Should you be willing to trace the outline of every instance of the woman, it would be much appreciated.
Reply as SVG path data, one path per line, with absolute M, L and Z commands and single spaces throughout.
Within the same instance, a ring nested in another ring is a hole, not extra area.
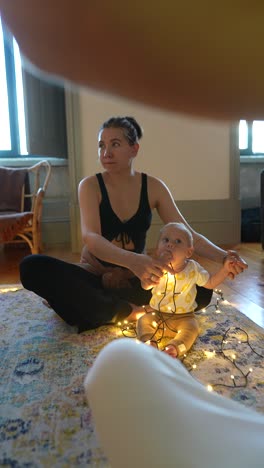
M 165 271 L 171 271 L 168 261 L 153 258 L 145 253 L 146 234 L 151 222 L 152 211 L 156 208 L 160 217 L 165 224 L 174 221 L 183 222 L 191 229 L 194 240 L 194 248 L 196 253 L 221 263 L 229 255 L 234 257 L 234 265 L 229 272 L 232 277 L 241 272 L 247 265 L 233 252 L 227 253 L 190 228 L 178 209 L 169 190 L 163 182 L 154 177 L 134 171 L 133 162 L 139 150 L 139 141 L 142 136 L 142 129 L 133 117 L 112 117 L 101 126 L 98 138 L 98 154 L 104 172 L 84 178 L 79 185 L 79 197 L 82 235 L 84 246 L 81 258 L 81 267 L 57 259 L 41 255 L 27 256 L 22 262 L 20 268 L 22 285 L 44 298 L 56 312 L 69 324 L 78 326 L 79 332 L 111 322 L 124 319 L 135 320 L 139 311 L 150 299 L 150 292 L 143 289 L 140 282 L 150 286 L 156 285 Z M 207 304 L 211 297 L 211 292 L 200 290 L 200 294 L 197 298 L 199 308 Z

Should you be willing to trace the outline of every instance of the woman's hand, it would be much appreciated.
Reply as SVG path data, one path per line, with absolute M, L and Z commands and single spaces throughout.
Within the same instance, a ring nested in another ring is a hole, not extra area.
M 230 279 L 234 279 L 236 275 L 242 273 L 246 268 L 247 270 L 248 266 L 246 262 L 240 257 L 236 251 L 232 250 L 228 250 L 223 262 L 224 266 L 227 267 L 227 268 L 229 272 L 228 276 Z
M 117 268 L 108 269 L 108 271 L 103 274 L 102 277 L 102 282 L 104 287 L 108 289 L 127 288 L 131 287 L 131 285 L 129 281 L 128 280 L 128 273 L 129 273 L 131 277 L 131 273 L 126 270 L 122 269 L 123 268 L 115 267 Z
M 144 289 L 149 289 L 153 287 L 159 283 L 160 279 L 164 274 L 166 272 L 174 273 L 172 268 L 169 264 L 169 260 L 163 259 L 154 258 L 148 255 L 142 254 L 135 254 L 133 257 L 133 261 L 130 265 L 130 270 L 140 279 L 142 284 L 144 284 Z

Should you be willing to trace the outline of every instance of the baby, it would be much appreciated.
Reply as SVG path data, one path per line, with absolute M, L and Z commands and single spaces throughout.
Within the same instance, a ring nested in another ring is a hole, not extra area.
M 166 353 L 175 358 L 183 355 L 191 348 L 199 333 L 199 325 L 194 313 L 197 306 L 196 301 L 196 285 L 205 287 L 212 290 L 228 277 L 229 267 L 233 260 L 226 260 L 224 265 L 215 274 L 211 275 L 198 263 L 190 258 L 193 253 L 193 239 L 190 230 L 182 223 L 173 222 L 164 226 L 161 231 L 156 251 L 158 257 L 166 258 L 174 271 L 174 275 L 166 272 L 158 284 L 152 288 L 152 295 L 147 312 L 137 321 L 137 335 L 140 340 L 144 342 L 149 341 L 152 346 L 158 347 L 158 342 L 162 337 L 171 338 L 164 350 Z M 143 281 L 141 286 L 145 289 L 150 289 Z

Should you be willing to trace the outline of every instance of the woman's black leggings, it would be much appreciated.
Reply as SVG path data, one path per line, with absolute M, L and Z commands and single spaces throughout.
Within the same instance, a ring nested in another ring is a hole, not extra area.
M 98 327 L 104 324 L 110 323 L 114 317 L 117 321 L 125 318 L 131 313 L 132 309 L 131 303 L 138 305 L 148 304 L 151 296 L 151 291 L 145 291 L 141 286 L 139 279 L 135 277 L 130 280 L 131 288 L 112 289 L 112 290 L 103 288 L 100 276 L 96 276 L 77 265 L 65 262 L 52 257 L 41 255 L 31 255 L 24 258 L 20 265 L 20 271 L 21 281 L 24 287 L 47 300 L 49 304 L 56 313 L 70 325 L 77 325 L 79 332 Z
M 35 293 L 46 300 L 55 312 L 70 325 L 74 325 L 78 327 L 79 332 L 90 329 L 96 328 L 102 325 L 111 323 L 114 319 L 117 321 L 126 318 L 132 311 L 131 303 L 140 306 L 148 304 L 151 297 L 151 291 L 147 291 L 142 288 L 139 280 L 136 276 L 130 280 L 131 288 L 109 289 L 105 289 L 102 284 L 101 277 L 96 276 L 77 265 L 65 262 L 55 258 L 43 255 L 31 255 L 24 258 L 20 265 L 21 282 L 25 288 Z M 201 287 L 197 287 L 197 294 L 196 301 L 198 305 L 197 310 L 201 309 L 210 303 L 212 291 Z

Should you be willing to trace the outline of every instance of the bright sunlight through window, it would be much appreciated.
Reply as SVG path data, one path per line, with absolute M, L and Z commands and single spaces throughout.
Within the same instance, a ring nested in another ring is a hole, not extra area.
M 239 127 L 239 148 L 242 155 L 252 156 L 257 155 L 263 156 L 264 152 L 264 121 L 255 120 L 253 121 L 240 120 Z
M 248 146 L 248 126 L 246 120 L 240 120 L 239 127 L 239 149 L 242 150 L 246 149 Z
M 1 130 L 0 135 L 0 150 L 11 150 L 11 140 L 10 123 L 8 103 L 7 83 L 5 58 L 4 49 L 3 31 L 2 30 L 1 17 L 0 19 L 0 100 L 1 104 L 0 109 L 0 126 Z
M 264 122 L 262 121 L 255 121 L 253 122 L 252 131 L 252 147 L 253 153 L 264 153 Z
M 13 39 L 14 54 L 15 62 L 16 87 L 17 93 L 18 120 L 19 133 L 20 147 L 20 153 L 26 155 L 24 154 L 28 154 L 26 136 L 25 117 L 24 98 L 23 85 L 22 74 L 21 59 L 19 49 L 17 44 L 15 40 Z
M 0 16 L 0 104 L 0 151 L 8 151 L 12 150 L 11 125 L 15 123 L 11 121 L 9 109 L 8 78 L 6 59 L 5 54 L 4 37 L 2 25 Z M 25 118 L 24 99 L 21 60 L 18 46 L 15 40 L 13 38 L 13 48 L 15 72 L 16 94 L 17 115 L 17 119 L 19 138 L 19 154 L 28 154 L 26 136 Z

